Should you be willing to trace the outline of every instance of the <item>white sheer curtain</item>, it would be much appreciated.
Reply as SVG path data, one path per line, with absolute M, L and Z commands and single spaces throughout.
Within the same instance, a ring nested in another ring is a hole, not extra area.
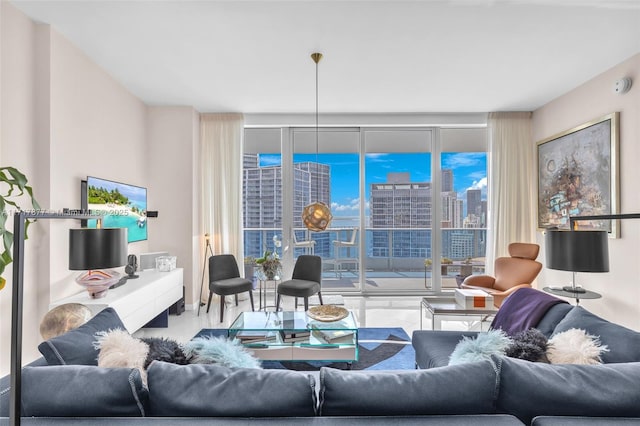
M 242 203 L 242 162 L 244 123 L 244 118 L 242 114 L 201 114 L 201 158 L 200 162 L 201 172 L 201 204 L 202 208 L 201 221 L 201 234 L 209 233 L 211 237 L 211 243 L 214 254 L 235 254 L 242 274 L 243 254 Z
M 508 245 L 512 242 L 535 242 L 536 221 L 535 216 L 536 209 L 535 198 L 536 183 L 535 158 L 535 147 L 532 140 L 531 112 L 494 112 L 489 114 L 488 126 L 489 130 L 489 217 L 487 237 L 487 272 L 492 273 L 495 258 L 508 255 Z

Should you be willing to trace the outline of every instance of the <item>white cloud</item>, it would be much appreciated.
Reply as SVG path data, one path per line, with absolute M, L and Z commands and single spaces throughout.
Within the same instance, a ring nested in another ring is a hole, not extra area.
M 332 210 L 337 212 L 354 211 L 358 211 L 359 209 L 359 198 L 354 199 L 348 200 L 348 203 L 344 204 L 340 204 L 336 202 L 334 202 L 330 205 Z
M 484 153 L 456 153 L 456 154 L 445 157 L 445 161 L 442 168 L 449 168 L 454 169 L 458 167 L 465 167 L 472 166 L 480 164 L 481 160 L 487 155 Z
M 472 185 L 467 189 L 477 189 L 486 190 L 487 186 L 487 177 L 482 177 L 480 180 L 474 181 Z

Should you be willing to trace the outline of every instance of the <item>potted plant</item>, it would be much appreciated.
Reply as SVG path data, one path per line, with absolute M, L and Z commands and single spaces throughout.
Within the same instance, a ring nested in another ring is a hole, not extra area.
M 282 275 L 282 267 L 277 250 L 281 246 L 281 242 L 276 234 L 273 236 L 274 252 L 267 250 L 262 258 L 256 259 L 256 264 L 260 266 L 259 272 L 268 280 L 278 280 Z
M 453 262 L 451 259 L 444 257 L 442 258 L 441 259 L 441 273 L 443 276 L 448 274 L 448 265 L 452 264 Z M 425 263 L 425 268 L 430 269 L 432 264 L 432 260 L 429 258 L 427 258 L 424 263 Z
M 36 210 L 41 208 L 33 196 L 33 191 L 31 186 L 27 185 L 28 181 L 25 175 L 13 167 L 0 167 L 0 179 L 1 185 L 7 191 L 0 191 L 0 234 L 3 244 L 3 250 L 0 254 L 0 290 L 2 290 L 6 284 L 6 279 L 2 276 L 6 268 L 12 261 L 12 247 L 14 238 L 13 233 L 6 228 L 6 222 L 10 212 L 7 208 L 17 211 L 22 209 L 17 203 L 17 199 L 26 193 L 29 196 L 32 208 Z M 27 237 L 27 231 L 31 221 L 27 221 L 25 227 L 25 240 Z

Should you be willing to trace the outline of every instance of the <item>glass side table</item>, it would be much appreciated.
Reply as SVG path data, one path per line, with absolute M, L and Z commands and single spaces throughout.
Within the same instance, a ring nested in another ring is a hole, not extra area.
M 602 295 L 596 292 L 586 290 L 583 292 L 579 292 L 567 291 L 560 287 L 544 287 L 543 290 L 548 293 L 558 296 L 576 299 L 576 305 L 580 305 L 579 304 L 580 299 L 598 299 L 602 297 Z

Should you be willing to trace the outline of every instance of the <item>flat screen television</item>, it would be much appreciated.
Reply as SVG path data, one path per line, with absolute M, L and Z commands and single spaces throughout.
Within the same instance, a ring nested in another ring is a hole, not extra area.
M 102 215 L 102 227 L 107 228 L 123 227 L 128 229 L 128 243 L 147 240 L 147 188 L 94 177 L 88 176 L 86 182 L 82 182 L 82 210 L 89 210 L 93 213 Z M 96 218 L 87 221 L 87 227 L 95 228 L 97 224 Z

